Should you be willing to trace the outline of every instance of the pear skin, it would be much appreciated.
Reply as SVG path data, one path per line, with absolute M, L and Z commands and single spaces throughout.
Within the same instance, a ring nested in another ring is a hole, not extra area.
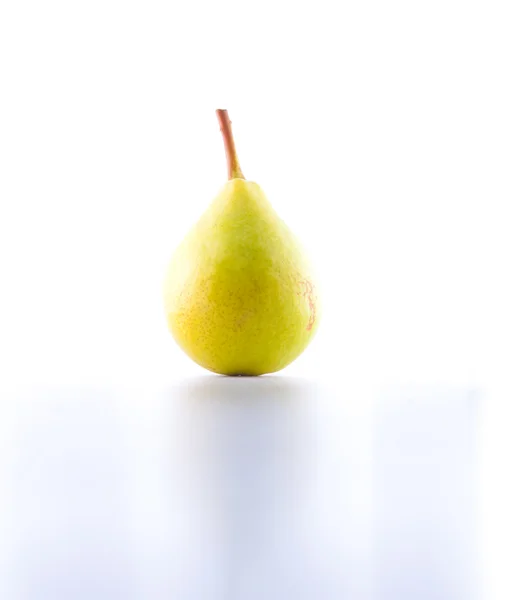
M 170 263 L 164 285 L 164 305 L 169 328 L 177 343 L 196 363 L 213 372 L 228 375 L 260 375 L 281 370 L 298 357 L 306 348 L 316 331 L 320 315 L 320 307 L 310 266 L 296 238 L 276 213 L 260 187 L 256 183 L 245 180 L 239 166 L 227 111 L 217 110 L 225 145 L 229 180 L 177 249 Z

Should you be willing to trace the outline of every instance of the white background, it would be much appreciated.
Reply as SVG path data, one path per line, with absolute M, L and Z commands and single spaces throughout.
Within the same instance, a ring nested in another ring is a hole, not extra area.
M 481 451 L 485 554 L 492 590 L 501 591 L 503 559 L 496 543 L 509 535 L 504 509 L 508 503 L 502 476 L 509 355 L 508 217 L 509 101 L 509 22 L 503 1 L 357 2 L 336 3 L 230 2 L 198 3 L 93 1 L 87 2 L 33 2 L 4 0 L 0 6 L 0 361 L 3 384 L 154 382 L 201 372 L 175 345 L 166 332 L 160 296 L 164 268 L 172 251 L 224 182 L 226 169 L 214 108 L 229 108 L 244 174 L 262 185 L 276 209 L 308 247 L 320 276 L 324 310 L 320 332 L 306 353 L 284 373 L 325 379 L 331 376 L 380 383 L 430 383 L 472 385 L 485 391 Z

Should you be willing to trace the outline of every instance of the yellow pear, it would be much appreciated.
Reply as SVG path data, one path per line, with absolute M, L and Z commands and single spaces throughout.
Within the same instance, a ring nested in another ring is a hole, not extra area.
M 225 146 L 229 180 L 177 249 L 168 268 L 164 289 L 164 302 L 168 326 L 178 344 L 196 363 L 213 372 L 228 375 L 260 375 L 281 370 L 301 354 L 315 334 L 319 318 L 319 303 L 310 267 L 295 236 L 275 212 L 262 190 L 256 183 L 244 179 L 238 160 L 227 110 L 216 110 Z

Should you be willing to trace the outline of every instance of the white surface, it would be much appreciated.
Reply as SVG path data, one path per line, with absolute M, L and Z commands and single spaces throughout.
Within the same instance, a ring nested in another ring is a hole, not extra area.
M 266 598 L 381 600 L 464 600 L 502 597 L 480 585 L 484 560 L 495 555 L 493 546 L 483 546 L 482 500 L 478 492 L 483 470 L 481 420 L 486 402 L 476 390 L 445 388 L 415 388 L 374 393 L 359 387 L 349 390 L 290 378 L 230 379 L 212 376 L 180 381 L 164 389 L 142 390 L 60 388 L 19 393 L 2 404 L 0 417 L 4 427 L 0 467 L 1 499 L 0 583 L 8 600 L 151 599 L 214 600 Z

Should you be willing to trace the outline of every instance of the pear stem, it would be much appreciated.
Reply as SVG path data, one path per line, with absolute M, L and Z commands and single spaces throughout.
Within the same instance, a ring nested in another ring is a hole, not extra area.
M 232 131 L 231 122 L 229 118 L 227 110 L 223 109 L 217 109 L 216 114 L 219 122 L 224 144 L 228 171 L 228 176 L 229 180 L 237 178 L 245 179 L 240 167 L 237 155 Z

